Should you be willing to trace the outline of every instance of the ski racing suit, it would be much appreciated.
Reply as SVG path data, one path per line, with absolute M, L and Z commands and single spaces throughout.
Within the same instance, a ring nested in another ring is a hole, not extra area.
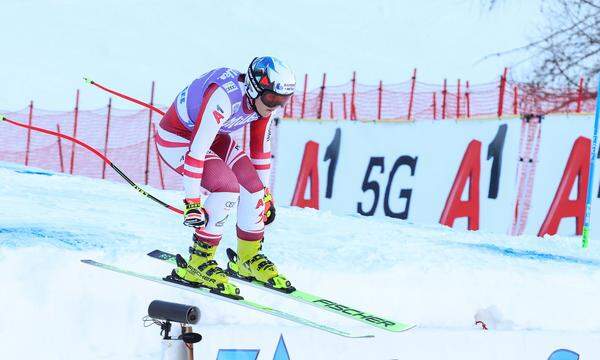
M 264 206 L 263 202 L 264 188 L 268 183 L 271 159 L 270 146 L 270 127 L 272 115 L 268 117 L 262 117 L 250 107 L 239 72 L 229 68 L 219 68 L 202 75 L 179 93 L 175 100 L 161 120 L 157 129 L 156 141 L 160 156 L 172 169 L 182 175 L 186 199 L 200 200 L 208 216 L 208 221 L 205 227 L 196 229 L 196 234 L 201 241 L 214 246 L 218 245 L 223 235 L 223 227 L 232 209 L 237 205 L 237 235 L 241 240 L 256 241 L 263 239 L 264 229 L 263 216 Z M 249 157 L 243 150 L 228 134 L 250 123 Z

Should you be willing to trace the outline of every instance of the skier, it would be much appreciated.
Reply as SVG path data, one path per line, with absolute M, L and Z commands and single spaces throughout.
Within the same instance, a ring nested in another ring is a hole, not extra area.
M 204 286 L 224 295 L 236 296 L 240 290 L 228 280 L 227 274 L 213 259 L 223 234 L 223 227 L 233 208 L 237 206 L 237 259 L 228 263 L 229 274 L 249 280 L 256 280 L 276 289 L 285 290 L 291 288 L 290 282 L 278 272 L 277 268 L 261 251 L 264 238 L 264 226 L 274 221 L 275 211 L 272 197 L 267 186 L 270 172 L 270 126 L 275 110 L 284 106 L 295 91 L 295 77 L 290 68 L 278 59 L 267 56 L 253 59 L 245 74 L 230 68 L 219 68 L 205 73 L 180 92 L 160 122 L 156 140 L 161 158 L 173 169 L 183 176 L 185 195 L 184 224 L 194 228 L 193 245 L 189 249 L 190 256 L 187 262 L 178 255 L 178 264 L 171 274 L 171 278 L 196 285 Z M 228 134 L 250 123 L 249 154 L 245 153 Z

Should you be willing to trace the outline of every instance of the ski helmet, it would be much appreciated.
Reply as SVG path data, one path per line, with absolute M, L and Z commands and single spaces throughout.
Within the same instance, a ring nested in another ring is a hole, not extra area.
M 246 93 L 250 99 L 254 100 L 260 97 L 264 104 L 270 107 L 283 106 L 294 92 L 296 83 L 294 75 L 292 71 L 288 66 L 278 59 L 269 56 L 259 57 L 253 59 L 248 68 L 245 78 Z

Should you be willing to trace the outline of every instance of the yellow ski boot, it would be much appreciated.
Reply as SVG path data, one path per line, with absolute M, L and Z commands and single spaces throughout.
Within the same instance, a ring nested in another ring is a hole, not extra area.
M 257 241 L 247 241 L 238 239 L 237 253 L 231 249 L 227 249 L 227 254 L 229 259 L 227 273 L 231 276 L 252 283 L 257 283 L 281 292 L 288 293 L 295 291 L 295 289 L 287 279 L 278 273 L 277 267 L 261 252 L 264 239 Z
M 181 255 L 177 254 L 176 258 L 177 266 L 172 272 L 171 279 L 195 287 L 200 286 L 208 288 L 214 293 L 233 298 L 241 298 L 239 288 L 233 284 L 229 283 L 227 275 L 224 270 L 220 268 L 215 260 L 213 260 L 217 247 L 201 242 L 194 234 L 194 245 L 189 248 L 190 257 L 187 263 Z

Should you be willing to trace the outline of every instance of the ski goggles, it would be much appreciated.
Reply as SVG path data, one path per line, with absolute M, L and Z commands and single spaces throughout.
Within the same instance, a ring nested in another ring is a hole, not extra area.
M 276 93 L 268 90 L 263 92 L 260 97 L 262 102 L 269 108 L 282 107 L 287 103 L 290 98 L 291 98 L 292 94 L 286 95 L 281 95 Z

